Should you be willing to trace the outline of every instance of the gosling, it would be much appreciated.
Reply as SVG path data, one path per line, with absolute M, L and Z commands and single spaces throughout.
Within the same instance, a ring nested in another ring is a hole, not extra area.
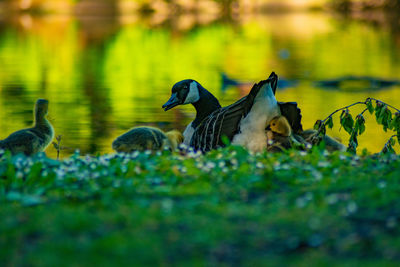
M 184 139 L 183 134 L 180 132 L 176 130 L 172 130 L 165 133 L 170 143 L 172 149 L 175 150 L 182 142 L 183 144 Z
M 284 116 L 276 116 L 270 121 L 269 128 L 271 130 L 266 130 L 267 142 L 267 147 L 268 151 L 275 152 L 279 152 L 292 147 L 292 130 L 288 121 Z
M 116 138 L 112 143 L 112 147 L 115 151 L 129 153 L 134 151 L 138 151 L 151 150 L 155 151 L 164 149 L 166 146 L 168 149 L 175 150 L 183 141 L 183 135 L 179 132 L 175 130 L 165 133 L 161 130 L 157 128 L 151 127 L 147 127 L 144 126 L 140 127 L 136 127 Z
M 326 150 L 330 152 L 339 151 L 346 151 L 346 147 L 341 143 L 333 138 L 327 135 L 320 137 L 317 136 L 317 131 L 312 129 L 306 130 L 298 134 L 292 134 L 292 131 L 290 125 L 287 120 L 284 116 L 277 116 L 271 120 L 269 127 L 271 129 L 266 131 L 269 147 L 268 145 L 268 150 L 273 152 L 291 148 L 295 144 L 301 147 L 311 147 L 311 145 L 319 144 L 320 142 L 324 141 Z
M 11 151 L 12 154 L 24 153 L 26 155 L 31 155 L 40 152 L 44 151 L 53 139 L 54 135 L 54 130 L 52 126 L 46 117 L 48 113 L 48 100 L 42 99 L 37 99 L 34 110 L 34 122 L 33 127 L 17 131 L 11 134 L 5 139 L 0 141 L 0 148 Z

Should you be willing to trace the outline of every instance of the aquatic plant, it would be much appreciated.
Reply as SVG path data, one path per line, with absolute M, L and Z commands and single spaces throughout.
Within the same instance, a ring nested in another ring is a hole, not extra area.
M 338 109 L 334 111 L 322 120 L 317 120 L 313 128 L 319 132 L 317 138 L 326 134 L 326 127 L 333 128 L 334 125 L 333 120 L 333 115 L 342 110 L 340 117 L 340 125 L 349 135 L 348 151 L 355 153 L 358 145 L 357 135 L 358 136 L 365 132 L 365 119 L 363 115 L 367 110 L 371 115 L 375 113 L 375 117 L 378 124 L 382 125 L 384 131 L 391 130 L 395 132 L 385 144 L 381 152 L 384 153 L 395 153 L 394 148 L 396 136 L 400 145 L 400 110 L 395 107 L 377 99 L 369 97 L 363 102 L 356 102 Z M 354 119 L 349 110 L 352 107 L 358 105 L 365 105 L 365 109 L 360 113 Z M 391 110 L 395 111 L 394 115 Z M 373 101 L 375 101 L 375 105 L 374 107 Z
M 67 149 L 67 147 L 61 145 L 61 143 L 62 135 L 57 135 L 56 137 L 56 141 L 58 142 L 52 142 L 54 148 L 56 149 L 57 153 L 56 159 L 59 160 L 60 152 L 63 150 Z

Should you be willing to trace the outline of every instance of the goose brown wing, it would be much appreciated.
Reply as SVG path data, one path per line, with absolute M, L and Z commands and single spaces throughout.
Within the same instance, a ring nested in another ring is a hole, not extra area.
M 260 90 L 267 81 L 268 80 L 264 80 L 254 85 L 249 94 L 236 102 L 226 107 L 216 110 L 202 121 L 195 130 L 191 140 L 190 146 L 197 150 L 208 151 L 217 147 L 225 145 L 220 137 L 225 136 L 231 141 L 234 135 L 238 133 L 240 120 L 245 117 L 251 109 L 255 98 Z
M 278 102 L 281 111 L 281 115 L 283 115 L 288 121 L 291 127 L 293 132 L 296 133 L 302 132 L 303 130 L 301 122 L 302 117 L 300 108 L 298 108 L 298 106 L 296 102 Z

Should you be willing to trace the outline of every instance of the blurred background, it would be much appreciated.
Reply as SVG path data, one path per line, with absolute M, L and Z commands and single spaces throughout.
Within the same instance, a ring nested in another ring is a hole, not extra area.
M 14 131 L 32 124 L 32 109 L 37 97 L 50 99 L 49 114 L 57 135 L 62 135 L 62 144 L 67 147 L 60 156 L 68 156 L 76 149 L 92 154 L 112 152 L 111 141 L 133 126 L 152 125 L 167 130 L 174 128 L 181 130 L 193 119 L 195 111 L 192 106 L 181 106 L 165 113 L 160 106 L 169 99 L 171 86 L 177 81 L 188 78 L 195 79 L 217 96 L 223 105 L 230 104 L 246 94 L 253 83 L 268 77 L 273 70 L 281 77 L 276 97 L 280 101 L 297 101 L 302 111 L 304 128 L 311 128 L 316 120 L 324 118 L 336 109 L 356 101 L 363 101 L 368 97 L 375 97 L 400 108 L 400 15 L 400 5 L 398 0 L 340 1 L 318 0 L 118 0 L 0 0 L 0 140 Z M 360 148 L 366 148 L 372 152 L 379 152 L 391 134 L 384 132 L 375 122 L 375 118 L 366 113 L 367 126 L 366 133 L 359 138 Z M 339 129 L 339 118 L 335 117 L 335 130 L 327 132 L 347 141 L 347 134 Z M 50 156 L 55 157 L 56 150 L 51 145 L 46 152 Z M 354 115 L 362 109 L 355 108 Z

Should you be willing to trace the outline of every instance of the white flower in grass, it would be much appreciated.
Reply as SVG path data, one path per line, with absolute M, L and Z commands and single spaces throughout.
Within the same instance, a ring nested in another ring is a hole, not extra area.
M 346 209 L 349 214 L 354 213 L 356 212 L 358 208 L 357 204 L 353 201 L 349 202 L 346 208 Z
M 236 158 L 232 158 L 230 161 L 233 166 L 237 166 L 238 164 L 238 160 Z
M 131 155 L 132 159 L 134 159 L 138 157 L 139 153 L 139 151 L 134 151 Z
M 256 165 L 256 167 L 260 169 L 264 168 L 264 164 L 260 162 L 257 162 Z

